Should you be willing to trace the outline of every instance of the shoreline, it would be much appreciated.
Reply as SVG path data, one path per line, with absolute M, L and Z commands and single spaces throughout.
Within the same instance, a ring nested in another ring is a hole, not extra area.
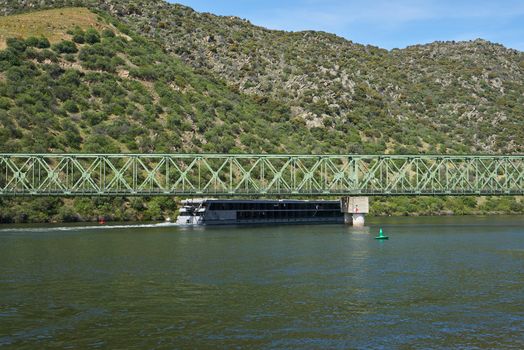
M 88 225 L 93 227 L 116 226 L 121 225 L 125 226 L 140 225 L 153 225 L 161 227 L 163 223 L 166 226 L 176 225 L 173 217 L 171 220 L 120 220 L 111 220 L 106 217 L 103 224 L 99 223 L 99 220 L 58 221 L 23 222 L 0 222 L 0 228 L 8 228 L 12 226 L 21 226 L 30 227 L 38 225 L 52 225 L 65 224 L 69 227 L 73 227 L 83 225 Z M 370 214 L 366 215 L 366 221 L 368 220 L 390 218 L 456 218 L 479 217 L 500 217 L 504 216 L 513 217 L 524 216 L 524 213 L 517 213 L 513 212 L 509 213 L 505 212 L 476 212 L 478 213 L 456 214 L 436 214 L 430 215 L 419 213 L 415 213 L 408 215 L 376 215 Z

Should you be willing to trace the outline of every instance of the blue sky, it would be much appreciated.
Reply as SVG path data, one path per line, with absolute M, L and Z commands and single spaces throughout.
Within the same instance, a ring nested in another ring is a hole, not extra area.
M 209 12 L 220 15 L 233 15 L 250 20 L 254 24 L 269 28 L 293 31 L 304 30 L 321 30 L 339 35 L 358 43 L 369 44 L 389 49 L 406 47 L 413 44 L 426 43 L 438 40 L 466 40 L 482 38 L 524 51 L 524 0 L 375 0 L 231 0 L 227 1 L 215 0 L 180 0 L 174 1 L 191 7 L 200 12 Z

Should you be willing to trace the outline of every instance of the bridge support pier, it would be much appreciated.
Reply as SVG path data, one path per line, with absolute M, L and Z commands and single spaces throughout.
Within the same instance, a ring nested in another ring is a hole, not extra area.
M 344 214 L 344 220 L 346 224 L 351 224 L 356 227 L 360 227 L 364 226 L 365 222 L 365 214 L 369 213 L 369 197 L 342 197 L 341 200 L 341 210 Z

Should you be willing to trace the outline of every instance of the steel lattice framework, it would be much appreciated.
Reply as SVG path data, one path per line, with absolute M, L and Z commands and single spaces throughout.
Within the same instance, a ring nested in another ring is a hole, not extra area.
M 142 196 L 161 195 L 194 196 L 297 196 L 364 195 L 368 196 L 409 195 L 524 195 L 524 156 L 498 156 L 334 155 L 267 155 L 141 154 L 0 154 L 0 196 Z

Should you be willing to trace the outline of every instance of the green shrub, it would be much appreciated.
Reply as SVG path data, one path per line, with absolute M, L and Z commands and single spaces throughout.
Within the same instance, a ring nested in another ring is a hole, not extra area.
M 79 109 L 76 103 L 71 100 L 68 100 L 64 102 L 63 106 L 66 111 L 70 113 L 78 113 L 79 111 Z
M 108 47 L 100 43 L 96 43 L 90 46 L 82 48 L 80 52 L 79 57 L 83 67 L 87 69 L 98 70 L 102 70 L 108 72 L 115 72 L 118 67 L 124 64 L 123 60 L 115 55 L 115 51 Z
M 82 148 L 83 151 L 89 153 L 119 153 L 120 149 L 114 140 L 109 137 L 105 135 L 97 134 L 91 134 L 86 140 Z
M 22 39 L 14 38 L 8 38 L 6 41 L 7 47 L 12 49 L 16 51 L 22 52 L 25 51 L 25 50 L 27 46 L 26 42 Z
M 84 34 L 82 33 L 78 33 L 73 36 L 73 41 L 78 44 L 84 44 L 85 42 Z
M 90 28 L 86 30 L 84 35 L 84 39 L 86 43 L 91 44 L 99 43 L 100 41 L 100 36 L 97 30 L 93 28 Z
M 58 210 L 57 219 L 61 222 L 76 222 L 80 220 L 80 216 L 78 215 L 74 209 L 68 206 L 63 206 Z
M 0 71 L 5 71 L 10 68 L 21 65 L 22 62 L 18 56 L 11 50 L 2 50 L 4 51 L 0 51 Z
M 115 34 L 113 30 L 107 28 L 102 31 L 101 36 L 104 38 L 111 38 L 115 37 Z
M 66 40 L 52 46 L 53 50 L 59 53 L 74 53 L 79 52 L 75 43 L 71 41 Z
M 37 48 L 43 49 L 50 48 L 50 43 L 48 39 L 44 37 L 40 37 L 37 46 Z
M 151 66 L 143 66 L 145 67 L 134 68 L 130 70 L 130 76 L 134 78 L 141 79 L 139 80 L 153 81 L 158 79 L 158 74 L 156 70 Z
M 25 42 L 28 47 L 37 47 L 38 43 L 39 43 L 39 39 L 35 37 L 30 37 L 26 39 Z

